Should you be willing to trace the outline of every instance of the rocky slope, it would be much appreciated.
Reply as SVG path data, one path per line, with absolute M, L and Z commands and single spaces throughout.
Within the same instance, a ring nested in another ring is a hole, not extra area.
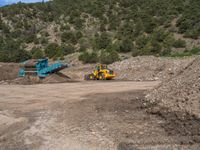
M 150 103 L 158 105 L 158 106 L 167 108 L 170 111 L 176 112 L 180 112 L 196 116 L 198 118 L 200 118 L 200 70 L 199 66 L 200 62 L 200 57 L 198 57 L 188 65 L 185 69 L 180 72 L 173 78 L 167 81 L 162 83 L 161 85 L 148 95 L 147 96 L 147 100 L 151 102 Z
M 158 80 L 162 81 L 167 80 L 177 75 L 195 59 L 195 57 L 179 58 L 167 58 L 163 57 L 145 56 L 141 56 L 143 57 L 138 57 L 126 59 L 126 60 L 114 63 L 108 66 L 113 69 L 114 69 L 117 74 L 117 78 L 116 79 L 122 80 L 126 80 L 145 81 L 149 81 Z
M 26 4 L 20 3 L 13 5 L 0 8 L 0 60 L 5 62 L 12 61 L 18 62 L 31 57 L 39 57 L 46 56 L 56 59 L 75 52 L 94 51 L 98 54 L 103 50 L 107 51 L 111 50 L 125 53 L 129 52 L 134 55 L 164 55 L 179 51 L 190 50 L 200 46 L 199 37 L 200 33 L 199 26 L 199 0 L 168 0 L 164 1 L 156 0 L 152 1 L 122 0 L 100 0 L 54 0 L 46 3 Z M 35 54 L 36 49 L 46 50 L 44 54 L 41 52 Z M 49 53 L 49 47 L 52 49 Z M 26 51 L 32 51 L 29 53 Z

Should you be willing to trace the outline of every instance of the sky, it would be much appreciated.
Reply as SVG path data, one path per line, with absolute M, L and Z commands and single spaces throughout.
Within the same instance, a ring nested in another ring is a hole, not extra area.
M 32 3 L 37 2 L 41 2 L 44 0 L 0 0 L 0 6 L 2 6 L 11 4 L 16 3 L 20 1 L 26 3 Z M 47 1 L 49 0 L 45 0 L 43 1 Z

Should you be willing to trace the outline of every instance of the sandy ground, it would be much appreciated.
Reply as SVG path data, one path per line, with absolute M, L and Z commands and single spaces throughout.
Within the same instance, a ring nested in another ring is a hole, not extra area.
M 200 145 L 196 142 L 192 141 L 190 136 L 186 136 L 179 134 L 169 134 L 166 130 L 168 126 L 165 123 L 166 120 L 146 112 L 145 107 L 146 104 L 143 100 L 145 96 L 145 91 L 153 88 L 159 84 L 159 82 L 133 82 L 112 81 L 108 82 L 83 82 L 56 84 L 22 85 L 0 85 L 0 150 L 34 150 L 38 149 L 43 150 L 115 150 L 134 150 L 136 149 L 147 150 L 151 149 L 156 150 L 182 149 L 180 150 L 198 149 Z M 172 127 L 171 124 L 168 129 Z

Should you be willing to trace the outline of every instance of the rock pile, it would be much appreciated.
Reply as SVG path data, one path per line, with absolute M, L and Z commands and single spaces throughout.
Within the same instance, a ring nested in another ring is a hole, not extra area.
M 162 83 L 159 87 L 149 94 L 147 96 L 147 100 L 158 105 L 162 107 L 169 108 L 171 111 L 178 112 L 188 113 L 196 116 L 200 119 L 200 57 L 198 57 L 193 61 L 183 70 L 173 78 L 169 80 Z
M 0 63 L 0 81 L 6 80 L 10 80 L 14 79 L 18 76 L 18 72 L 20 67 L 19 64 L 15 63 Z
M 130 58 L 120 62 L 117 62 L 113 64 L 109 65 L 109 67 L 113 69 L 117 74 L 117 78 L 116 79 L 122 80 L 126 80 L 145 81 L 150 81 L 159 80 L 161 81 L 169 79 L 174 76 L 175 76 L 189 64 L 195 59 L 193 58 L 168 58 L 149 56 L 140 56 L 138 57 Z

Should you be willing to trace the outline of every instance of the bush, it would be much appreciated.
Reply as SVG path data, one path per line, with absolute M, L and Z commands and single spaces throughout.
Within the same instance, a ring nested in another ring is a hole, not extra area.
M 192 52 L 190 53 L 197 55 L 195 54 L 200 54 L 200 48 L 195 48 L 189 51 Z
M 45 55 L 50 58 L 54 58 L 52 57 L 56 56 L 58 48 L 59 49 L 60 49 L 59 45 L 55 43 L 52 43 L 48 44 L 48 45 L 45 50 Z
M 83 37 L 83 33 L 81 31 L 78 31 L 75 33 L 76 39 L 80 40 L 78 39 L 81 39 Z
M 74 24 L 76 29 L 81 29 L 83 25 L 83 20 L 82 20 L 79 18 L 75 18 L 74 20 Z
M 61 47 L 63 54 L 63 55 L 67 55 L 73 53 L 74 53 L 75 49 L 72 45 L 66 45 L 62 44 Z
M 75 33 L 69 32 L 64 32 L 61 36 L 62 43 L 63 42 L 70 42 L 74 44 L 77 44 L 77 40 L 75 35 L 73 34 Z
M 48 44 L 48 39 L 44 37 L 43 36 L 40 40 L 40 42 L 43 46 L 44 45 Z
M 141 36 L 137 38 L 136 41 L 136 48 L 139 49 L 143 49 L 146 45 L 149 40 L 149 38 L 144 36 Z
M 32 49 L 31 54 L 32 52 L 32 58 L 35 59 L 39 59 L 44 58 L 44 52 L 40 49 L 34 49 L 36 48 Z
M 13 60 L 11 61 L 18 62 L 22 62 L 26 60 L 31 59 L 31 56 L 29 52 L 25 50 L 19 49 L 21 50 L 19 50 L 16 52 L 15 53 L 11 59 Z
M 195 55 L 199 55 L 200 53 L 200 48 L 195 48 L 190 50 L 186 50 L 183 52 L 179 52 L 173 53 L 170 55 L 168 56 L 175 57 L 182 57 Z
M 74 34 L 73 36 L 73 33 L 69 32 L 63 32 L 61 36 L 61 38 L 62 42 L 66 42 L 70 40 L 72 37 L 73 39 Z
M 21 34 L 22 33 L 20 29 L 17 29 L 11 33 L 11 36 L 14 38 L 19 38 L 19 34 L 20 36 Z
M 134 49 L 133 41 L 132 43 L 132 41 L 128 39 L 124 39 L 121 43 L 119 49 L 120 52 L 125 52 L 123 53 L 130 52 Z
M 184 36 L 184 37 L 188 38 L 197 39 L 199 38 L 199 34 L 198 31 L 192 31 L 194 30 L 191 31 L 187 31 Z
M 101 49 L 105 49 L 111 44 L 111 40 L 109 36 L 106 32 L 104 32 L 100 35 L 96 34 L 98 35 L 96 35 L 95 44 L 96 47 L 94 48 Z
M 186 47 L 186 42 L 184 40 L 178 39 L 180 40 L 176 40 L 173 44 L 173 47 L 178 48 L 182 48 Z
M 86 47 L 82 45 L 81 45 L 79 49 L 79 52 L 85 52 L 86 51 Z
M 5 62 L 19 62 L 27 60 L 25 59 L 30 59 L 31 57 L 30 53 L 29 52 L 22 49 L 21 48 L 20 44 L 21 44 L 20 42 L 12 39 L 13 38 L 8 38 L 4 37 L 4 41 L 3 39 L 0 39 L 0 61 Z
M 118 53 L 116 51 L 112 50 L 101 50 L 100 58 L 100 62 L 104 64 L 110 64 L 116 61 L 120 60 L 119 57 Z
M 26 43 L 30 43 L 35 42 L 33 41 L 37 38 L 36 37 L 33 33 L 32 35 L 28 35 L 26 39 Z
M 98 56 L 96 52 L 88 53 L 90 52 L 84 52 L 79 55 L 79 60 L 83 62 L 84 63 L 94 63 L 98 62 Z

